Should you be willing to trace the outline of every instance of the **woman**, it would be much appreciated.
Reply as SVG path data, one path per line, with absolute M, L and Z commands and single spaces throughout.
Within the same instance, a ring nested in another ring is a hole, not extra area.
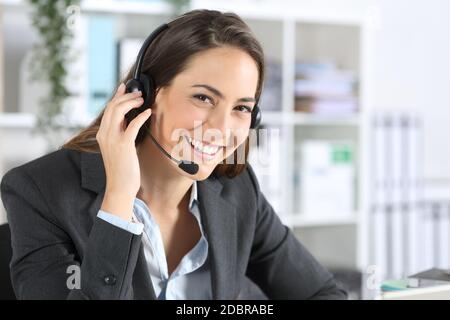
M 249 131 L 252 111 L 261 94 L 264 72 L 263 51 L 247 26 L 236 14 L 205 10 L 195 10 L 185 14 L 168 24 L 169 28 L 156 37 L 145 56 L 142 72 L 151 75 L 155 82 L 156 95 L 151 105 L 145 105 L 140 92 L 126 93 L 125 85 L 121 84 L 98 118 L 92 124 L 57 151 L 9 171 L 2 180 L 1 190 L 12 233 L 13 258 L 11 264 L 12 281 L 17 298 L 92 299 L 237 299 L 246 275 L 253 280 L 270 299 L 318 299 L 346 298 L 346 293 L 338 288 L 331 274 L 320 265 L 296 239 L 290 230 L 282 224 L 260 190 L 254 172 L 246 163 Z M 190 174 L 182 170 L 159 150 L 152 137 L 167 151 L 182 146 L 181 159 L 194 161 L 199 164 L 198 173 Z M 223 163 L 225 159 L 238 159 L 239 147 L 245 147 L 244 163 Z M 195 135 L 199 131 L 215 130 L 217 139 Z M 180 128 L 182 133 L 174 139 L 172 134 Z M 124 83 L 132 78 L 131 71 Z

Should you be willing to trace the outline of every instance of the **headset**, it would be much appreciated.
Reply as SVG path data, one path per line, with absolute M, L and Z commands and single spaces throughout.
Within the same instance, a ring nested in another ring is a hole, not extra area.
M 157 36 L 169 27 L 168 23 L 164 23 L 154 30 L 145 40 L 140 50 L 136 60 L 133 78 L 127 81 L 126 86 L 126 92 L 129 93 L 141 90 L 144 101 L 143 105 L 144 107 L 149 106 L 149 109 L 154 104 L 156 92 L 156 87 L 153 79 L 150 74 L 142 73 L 142 66 L 146 51 Z M 199 168 L 198 164 L 194 162 L 186 160 L 178 160 L 174 158 L 165 150 L 162 147 L 148 130 L 148 133 L 152 140 L 159 149 L 161 151 L 170 159 L 177 163 L 180 169 L 189 174 L 194 175 L 198 172 Z M 255 129 L 258 127 L 261 121 L 261 112 L 257 102 L 252 110 L 250 128 Z

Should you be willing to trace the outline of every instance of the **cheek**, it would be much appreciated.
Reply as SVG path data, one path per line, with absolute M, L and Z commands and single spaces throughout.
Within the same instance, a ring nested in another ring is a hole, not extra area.
M 168 111 L 170 111 L 170 126 L 175 129 L 180 128 L 191 130 L 200 125 L 205 121 L 208 115 L 206 111 L 196 107 L 189 101 L 187 101 L 184 99 L 179 99 L 181 100 L 171 102 Z
M 245 142 L 248 136 L 249 132 L 248 130 L 244 130 L 240 129 L 242 130 L 236 130 L 233 135 L 234 137 L 234 143 L 233 147 L 230 147 L 226 149 L 223 155 L 224 159 L 228 157 L 239 148 L 243 148 L 245 144 Z
M 194 130 L 192 129 L 197 128 L 200 126 L 207 120 L 208 114 L 204 109 L 197 108 L 190 103 L 186 103 L 186 106 L 184 114 L 185 116 L 185 124 L 186 124 L 185 128 L 189 130 Z

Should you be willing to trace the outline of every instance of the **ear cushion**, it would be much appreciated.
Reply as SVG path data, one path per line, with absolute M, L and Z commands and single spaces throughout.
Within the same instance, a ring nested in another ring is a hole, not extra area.
M 131 79 L 127 84 L 127 90 L 130 92 L 134 91 L 133 88 L 137 90 L 141 90 L 143 99 L 144 99 L 144 103 L 138 108 L 134 108 L 129 111 L 125 116 L 126 122 L 126 126 L 137 116 L 145 110 L 153 105 L 155 96 L 154 84 L 153 80 L 150 76 L 141 73 L 139 80 Z
M 144 102 L 141 108 L 146 109 L 150 107 L 154 104 L 155 96 L 155 87 L 154 82 L 152 77 L 144 73 L 141 73 L 140 78 L 140 80 L 143 86 L 143 94 Z
M 255 105 L 253 111 L 252 109 L 251 119 L 251 123 L 250 128 L 253 129 L 257 128 L 259 125 L 261 121 L 261 111 L 258 105 Z

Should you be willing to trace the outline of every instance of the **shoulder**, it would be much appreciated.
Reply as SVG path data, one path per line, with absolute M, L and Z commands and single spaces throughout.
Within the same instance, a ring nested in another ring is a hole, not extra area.
M 237 203 L 241 201 L 250 202 L 257 202 L 259 198 L 260 194 L 260 189 L 259 185 L 258 180 L 251 165 L 247 164 L 245 169 L 238 175 L 232 178 L 230 178 L 223 176 L 217 178 L 223 186 L 223 193 L 232 199 Z
M 18 187 L 25 187 L 24 184 L 33 184 L 39 186 L 52 185 L 54 189 L 64 187 L 64 184 L 79 178 L 80 164 L 80 153 L 77 151 L 66 149 L 59 149 L 59 150 L 49 153 L 19 166 L 13 168 L 6 172 L 1 181 L 2 190 L 6 185 Z
M 79 200 L 78 191 L 81 182 L 79 167 L 81 154 L 77 151 L 65 149 L 61 149 L 40 157 L 21 165 L 11 169 L 3 176 L 0 185 L 1 197 L 8 215 L 8 220 L 20 219 L 33 219 L 34 215 L 31 213 L 37 212 L 57 226 L 61 221 L 61 214 L 68 210 L 68 205 L 74 202 L 75 199 Z

